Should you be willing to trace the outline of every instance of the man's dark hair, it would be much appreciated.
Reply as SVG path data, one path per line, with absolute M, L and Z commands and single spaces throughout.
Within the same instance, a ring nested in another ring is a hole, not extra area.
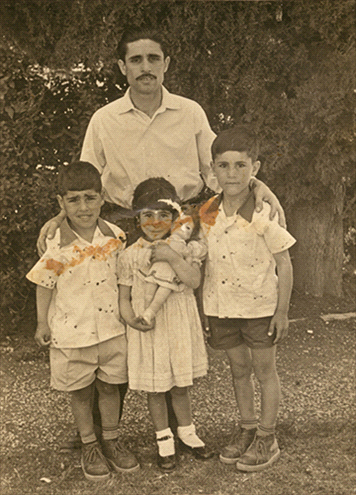
M 99 172 L 91 163 L 83 161 L 76 161 L 68 165 L 63 165 L 59 171 L 58 180 L 58 193 L 63 196 L 69 191 L 80 191 L 92 189 L 101 194 L 102 188 L 101 176 Z
M 161 177 L 157 177 L 148 179 L 140 183 L 136 188 L 133 195 L 132 208 L 137 213 L 143 209 L 164 209 L 172 212 L 174 216 L 178 213 L 174 207 L 161 200 L 168 200 L 180 204 L 180 200 L 173 185 L 168 181 Z
M 155 42 L 159 44 L 163 52 L 165 57 L 167 56 L 167 46 L 164 37 L 159 30 L 154 28 L 150 26 L 142 26 L 140 27 L 131 27 L 127 29 L 123 32 L 122 36 L 118 44 L 117 51 L 118 58 L 125 61 L 125 58 L 127 50 L 127 44 L 133 42 L 144 39 L 148 39 Z
M 259 141 L 257 135 L 253 126 L 248 124 L 241 124 L 221 132 L 215 139 L 212 144 L 211 151 L 213 160 L 215 160 L 216 156 L 228 151 L 233 151 L 246 152 L 253 162 L 258 159 L 259 151 Z

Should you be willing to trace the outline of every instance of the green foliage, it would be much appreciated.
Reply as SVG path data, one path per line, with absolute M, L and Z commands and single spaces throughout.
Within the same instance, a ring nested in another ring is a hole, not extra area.
M 263 172 L 266 179 L 289 208 L 299 201 L 333 198 L 345 186 L 350 198 L 355 182 L 355 153 L 352 129 L 354 100 L 355 58 L 353 0 L 334 0 L 275 2 L 210 1 L 100 0 L 3 0 L 0 5 L 0 17 L 4 36 L 0 50 L 0 125 L 2 134 L 0 248 L 4 267 L 0 280 L 4 297 L 1 307 L 6 314 L 2 321 L 9 321 L 19 314 L 28 295 L 30 286 L 23 277 L 36 258 L 35 242 L 40 226 L 58 210 L 54 200 L 56 170 L 59 163 L 71 161 L 78 156 L 88 119 L 97 108 L 121 95 L 126 86 L 118 71 L 115 52 L 117 42 L 126 24 L 147 22 L 157 25 L 166 37 L 171 49 L 172 62 L 165 83 L 170 90 L 198 101 L 205 109 L 213 128 L 217 131 L 242 121 L 255 123 L 263 140 Z M 346 205 L 347 226 L 354 221 L 349 201 Z

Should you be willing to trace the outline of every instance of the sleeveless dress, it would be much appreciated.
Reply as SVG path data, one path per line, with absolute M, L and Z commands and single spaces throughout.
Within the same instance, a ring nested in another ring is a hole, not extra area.
M 194 378 L 204 376 L 207 372 L 208 363 L 202 328 L 193 289 L 185 286 L 181 292 L 171 292 L 166 301 L 157 313 L 155 327 L 151 331 L 143 332 L 127 326 L 129 387 L 134 390 L 140 390 L 150 392 L 165 392 L 175 386 L 184 387 L 192 385 Z M 132 308 L 137 316 L 144 313 L 145 281 L 141 274 L 142 270 L 146 273 L 151 251 L 148 247 L 152 244 L 141 237 L 137 242 L 125 249 L 121 254 L 118 262 L 119 284 L 131 287 Z M 192 261 L 200 262 L 199 258 Z

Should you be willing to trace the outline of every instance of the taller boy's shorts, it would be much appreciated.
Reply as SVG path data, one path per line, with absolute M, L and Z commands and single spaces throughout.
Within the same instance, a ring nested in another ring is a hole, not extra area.
M 208 316 L 210 335 L 208 342 L 211 347 L 215 349 L 224 350 L 231 349 L 245 343 L 249 348 L 265 348 L 272 347 L 275 335 L 269 336 L 267 335 L 272 316 L 253 319 L 227 318 L 221 318 L 213 316 Z
M 113 384 L 119 384 L 128 382 L 127 371 L 127 342 L 125 334 L 110 339 L 92 346 L 83 348 L 70 348 L 62 349 L 51 347 L 50 352 L 51 380 L 51 386 L 57 390 L 69 392 L 82 389 L 92 384 L 97 378 L 106 383 Z

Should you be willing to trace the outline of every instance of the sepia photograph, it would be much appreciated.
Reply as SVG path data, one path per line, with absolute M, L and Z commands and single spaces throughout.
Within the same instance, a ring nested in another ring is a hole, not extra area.
M 2 0 L 0 4 L 0 209 L 0 495 L 356 495 L 356 130 L 355 125 L 356 81 L 355 0 Z

